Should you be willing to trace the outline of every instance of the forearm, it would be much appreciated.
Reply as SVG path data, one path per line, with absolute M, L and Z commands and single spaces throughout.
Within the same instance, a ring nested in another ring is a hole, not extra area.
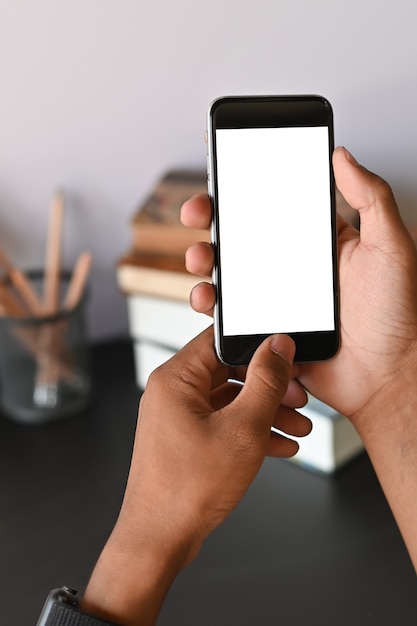
M 356 427 L 363 440 L 365 446 L 402 535 L 414 566 L 417 572 L 417 392 L 416 388 L 417 367 L 401 371 L 401 381 L 387 387 L 368 405 L 355 422 Z

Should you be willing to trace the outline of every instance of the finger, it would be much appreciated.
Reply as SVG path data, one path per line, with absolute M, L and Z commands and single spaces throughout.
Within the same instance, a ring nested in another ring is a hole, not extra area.
M 345 241 L 350 241 L 354 239 L 354 238 L 359 239 L 359 230 L 352 224 L 347 222 L 342 216 L 338 214 L 337 217 L 337 227 L 338 239 L 339 245 Z
M 295 349 L 295 345 L 292 339 L 285 335 L 275 335 L 266 339 L 256 351 L 248 367 L 245 384 L 240 393 L 230 405 L 231 410 L 230 423 L 238 419 L 241 426 L 242 422 L 252 435 L 269 436 L 269 429 L 273 422 L 280 404 L 287 390 Z
M 298 437 L 303 437 L 308 435 L 312 429 L 312 423 L 310 419 L 295 410 L 282 405 L 281 405 L 278 410 L 275 417 L 272 426 L 286 434 Z
M 204 194 L 198 194 L 187 200 L 182 206 L 181 211 L 181 221 L 183 225 L 190 228 L 203 229 L 210 230 L 211 218 L 211 204 L 208 195 Z
M 297 437 L 303 437 L 309 434 L 312 428 L 312 423 L 310 419 L 286 405 L 281 404 L 273 421 L 272 426 L 283 433 Z M 231 403 L 238 395 L 242 389 L 242 383 L 229 382 L 213 390 L 211 397 L 211 406 L 216 410 L 221 408 Z M 284 395 L 283 403 L 286 400 Z
M 271 432 L 267 446 L 266 453 L 267 456 L 274 457 L 288 458 L 294 456 L 298 452 L 299 448 L 298 442 L 284 436 L 279 433 Z
M 347 224 L 346 220 L 338 213 L 337 214 L 337 231 L 339 235 L 342 231 L 343 231 Z
M 228 382 L 213 390 L 210 397 L 210 403 L 214 410 L 218 410 L 231 403 L 235 399 L 242 389 L 242 384 L 233 382 Z
M 339 147 L 333 153 L 333 164 L 336 183 L 339 190 L 349 205 L 360 213 L 361 223 L 360 238 L 363 243 L 380 245 L 396 238 L 398 231 L 407 232 L 403 224 L 391 189 L 388 183 L 359 164 L 345 148 Z
M 308 395 L 304 388 L 298 381 L 291 377 L 290 379 L 287 390 L 282 400 L 281 404 L 293 409 L 304 407 L 308 400 Z M 247 367 L 238 367 L 233 369 L 231 380 L 235 382 L 238 381 L 238 384 L 242 385 L 246 379 Z
M 302 408 L 307 403 L 308 397 L 306 391 L 298 381 L 293 379 L 294 380 L 290 380 L 287 390 L 282 400 L 282 404 L 288 407 L 295 408 Z
M 188 271 L 193 274 L 201 276 L 211 276 L 214 262 L 214 255 L 212 246 L 208 243 L 200 242 L 193 245 L 186 250 L 185 257 L 185 264 Z
M 212 317 L 215 303 L 215 291 L 213 285 L 209 283 L 203 282 L 195 286 L 192 290 L 190 296 L 190 303 L 192 308 L 199 313 L 203 313 Z
M 308 400 L 308 395 L 304 388 L 295 377 L 297 374 L 294 374 L 295 365 L 290 375 L 290 380 L 285 394 L 282 400 L 281 404 L 293 409 L 304 407 Z M 242 386 L 246 380 L 247 368 L 245 365 L 240 367 L 234 367 L 231 373 L 230 380 L 235 384 Z M 297 373 L 300 370 L 297 367 Z

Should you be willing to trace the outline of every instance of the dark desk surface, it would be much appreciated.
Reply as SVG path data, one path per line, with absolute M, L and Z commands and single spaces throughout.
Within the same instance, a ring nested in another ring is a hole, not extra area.
M 363 455 L 333 477 L 315 475 L 281 460 L 267 460 L 247 496 L 231 517 L 207 541 L 197 560 L 180 575 L 170 593 L 159 622 L 160 626 L 231 626 L 299 626 L 303 624 L 322 626 L 417 625 L 417 594 L 416 579 L 401 539 L 367 458 Z M 7 626 L 31 626 L 35 624 L 46 594 L 53 587 L 66 584 L 82 589 L 117 516 L 128 470 L 134 433 L 139 392 L 135 384 L 130 343 L 121 341 L 94 347 L 94 357 L 98 394 L 94 407 L 84 415 L 48 426 L 34 427 L 20 426 L 0 416 L 0 624 Z

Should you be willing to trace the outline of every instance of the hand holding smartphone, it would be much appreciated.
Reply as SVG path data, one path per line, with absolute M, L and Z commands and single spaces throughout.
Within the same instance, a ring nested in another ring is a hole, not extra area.
M 316 361 L 330 358 L 336 354 L 339 344 L 337 241 L 334 181 L 331 162 L 334 147 L 332 110 L 328 101 L 320 96 L 292 96 L 226 97 L 215 100 L 210 107 L 208 117 L 208 181 L 213 213 L 212 234 L 215 256 L 213 275 L 216 297 L 214 317 L 216 350 L 221 360 L 232 366 L 247 364 L 260 343 L 270 334 L 285 333 L 293 337 L 297 346 L 295 361 Z

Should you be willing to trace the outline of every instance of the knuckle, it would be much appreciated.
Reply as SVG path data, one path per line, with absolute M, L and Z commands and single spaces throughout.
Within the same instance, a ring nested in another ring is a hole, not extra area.
M 170 385 L 173 376 L 172 372 L 172 368 L 170 366 L 170 361 L 168 361 L 153 370 L 149 375 L 146 387 L 148 390 L 152 390 L 152 393 L 157 392 L 161 393 L 165 389 Z
M 274 363 L 274 366 L 265 364 L 254 374 L 259 380 L 263 395 L 267 394 L 272 397 L 281 399 L 287 390 L 289 378 L 290 365 L 282 360 L 278 367 Z
M 374 187 L 374 192 L 375 196 L 380 202 L 384 203 L 391 202 L 395 201 L 393 191 L 389 183 L 379 176 L 375 176 Z
M 147 392 L 151 391 L 153 392 L 160 388 L 164 384 L 165 376 L 163 372 L 163 366 L 160 366 L 152 371 L 149 376 L 147 381 L 146 388 Z

